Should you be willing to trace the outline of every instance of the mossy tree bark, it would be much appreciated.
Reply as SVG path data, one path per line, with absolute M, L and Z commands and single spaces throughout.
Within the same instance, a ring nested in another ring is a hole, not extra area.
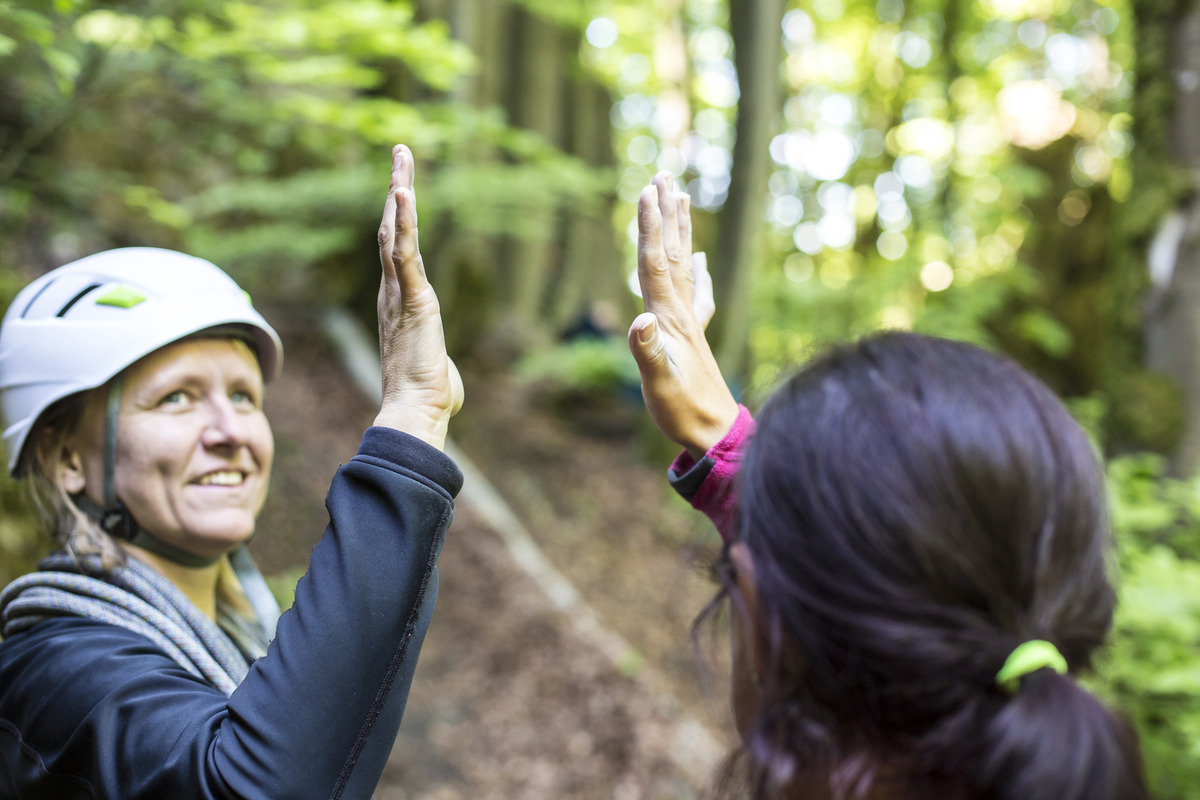
M 1171 471 L 1178 475 L 1192 474 L 1196 469 L 1200 435 L 1200 362 L 1196 361 L 1200 343 L 1195 317 L 1200 311 L 1196 225 L 1192 202 L 1200 156 L 1195 140 L 1200 134 L 1200 111 L 1196 106 L 1197 26 L 1200 22 L 1192 0 L 1134 0 L 1135 45 L 1138 61 L 1132 112 L 1134 147 L 1131 157 L 1133 184 L 1130 199 L 1119 207 L 1102 306 L 1104 345 L 1098 375 L 1108 406 L 1105 433 L 1109 450 L 1150 449 L 1172 454 Z M 1158 278 L 1152 283 L 1150 259 L 1153 248 Z
M 737 381 L 743 378 L 747 367 L 748 353 L 750 272 L 758 256 L 763 232 L 763 214 L 770 168 L 769 145 L 782 97 L 781 67 L 782 51 L 781 25 L 786 3 L 782 0 L 747 0 L 730 5 L 730 22 L 740 94 L 730 187 L 725 205 L 718 214 L 715 258 L 710 259 L 719 312 L 711 329 L 716 333 L 717 355 L 725 374 Z
M 1159 224 L 1148 254 L 1150 285 L 1143 307 L 1146 367 L 1169 376 L 1178 385 L 1183 411 L 1183 427 L 1171 456 L 1171 471 L 1178 476 L 1191 476 L 1200 466 L 1200 206 L 1195 197 L 1196 176 L 1200 171 L 1200 12 L 1193 9 L 1182 19 L 1171 39 L 1170 73 L 1175 79 L 1174 106 L 1167 129 L 1166 154 L 1182 175 L 1189 178 L 1185 193 L 1180 195 Z
M 563 193 L 550 186 L 510 213 L 513 224 L 500 233 L 471 232 L 445 214 L 436 227 L 422 227 L 422 243 L 432 280 L 442 302 L 450 346 L 460 353 L 476 350 L 483 358 L 504 362 L 553 339 L 594 305 L 615 306 L 620 319 L 632 316 L 632 298 L 621 281 L 620 257 L 610 215 L 615 198 L 611 193 L 586 206 L 562 201 Z M 580 32 L 538 15 L 526 5 L 505 0 L 421 0 L 421 16 L 446 20 L 454 37 L 469 45 L 476 58 L 476 68 L 453 89 L 453 99 L 487 113 L 488 108 L 502 111 L 507 122 L 597 170 L 615 165 L 609 117 L 612 101 L 609 90 L 579 63 Z M 463 170 L 468 165 L 492 166 L 507 159 L 501 147 L 484 146 L 443 156 L 446 166 Z
M 591 207 L 566 208 L 561 270 L 552 288 L 546 314 L 555 331 L 563 331 L 585 313 L 595 317 L 594 322 L 611 323 L 632 319 L 636 312 L 633 295 L 625 288 L 611 222 L 615 195 L 609 194 Z M 574 75 L 571 81 L 569 145 L 572 153 L 583 159 L 589 166 L 601 169 L 615 169 L 615 156 L 612 145 L 610 115 L 612 99 L 608 90 L 586 75 Z

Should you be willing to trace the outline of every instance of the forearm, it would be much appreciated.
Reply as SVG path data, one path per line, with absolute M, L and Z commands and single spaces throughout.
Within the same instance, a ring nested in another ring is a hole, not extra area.
M 240 747 L 214 750 L 214 764 L 231 786 L 260 786 L 264 763 L 275 780 L 296 782 L 271 788 L 278 797 L 364 797 L 370 794 L 382 771 L 400 723 L 417 658 L 431 616 L 437 588 L 435 561 L 452 514 L 452 499 L 461 484 L 461 475 L 445 456 L 394 432 L 372 429 L 357 457 L 338 472 L 327 500 L 332 523 L 312 554 L 309 571 L 297 587 L 295 604 L 280 620 L 278 635 L 265 658 L 256 663 L 231 700 L 225 726 L 234 730 Z M 253 718 L 254 726 L 237 731 L 240 720 Z

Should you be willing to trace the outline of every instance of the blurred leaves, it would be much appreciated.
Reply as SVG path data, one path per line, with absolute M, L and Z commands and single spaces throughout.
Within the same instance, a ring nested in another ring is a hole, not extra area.
M 631 387 L 640 387 L 640 378 L 636 365 L 629 356 L 626 343 L 621 340 L 584 338 L 536 350 L 517 363 L 517 374 L 525 380 L 549 384 L 557 392 L 568 393 L 615 392 Z
M 148 0 L 119 7 L 83 0 L 24 9 L 0 4 L 0 32 L 17 45 L 0 50 L 1 94 L 16 111 L 10 127 L 17 136 L 0 140 L 0 204 L 0 222 L 9 230 L 28 230 L 31 222 L 72 231 L 71 236 L 34 248 L 35 262 L 54 264 L 124 239 L 190 250 L 221 263 L 257 297 L 272 300 L 348 299 L 375 282 L 373 258 L 364 260 L 364 269 L 346 272 L 344 257 L 370 248 L 377 207 L 386 187 L 387 149 L 403 140 L 423 159 L 489 152 L 489 158 L 453 158 L 451 169 L 420 178 L 422 208 L 435 223 L 443 211 L 464 231 L 549 240 L 557 235 L 523 209 L 551 198 L 556 203 L 591 207 L 612 181 L 533 133 L 512 128 L 496 110 L 459 103 L 444 94 L 476 69 L 475 57 L 441 19 L 416 21 L 412 3 L 371 0 L 334 4 L 308 0 L 247 2 L 200 0 L 182 4 Z M 13 240 L 0 245 L 0 264 L 14 265 L 31 253 Z
M 1097 687 L 1130 717 L 1139 729 L 1149 780 L 1157 798 L 1200 798 L 1196 764 L 1200 754 L 1200 600 L 1200 560 L 1200 482 L 1165 478 L 1163 458 L 1141 453 L 1112 460 L 1108 470 L 1113 522 L 1118 532 L 1119 602 L 1111 644 L 1100 667 Z

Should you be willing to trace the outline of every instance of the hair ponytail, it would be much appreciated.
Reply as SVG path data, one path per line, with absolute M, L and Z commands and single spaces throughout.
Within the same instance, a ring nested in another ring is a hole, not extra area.
M 1043 668 L 1023 678 L 1020 687 L 991 720 L 984 732 L 978 774 L 980 787 L 999 800 L 1143 800 L 1148 796 L 1142 775 L 1141 759 L 1136 737 L 1128 726 L 1072 678 Z
M 743 459 L 739 540 L 755 563 L 756 604 L 763 628 L 772 632 L 757 723 L 744 742 L 756 798 L 783 796 L 797 788 L 849 798 L 865 796 L 911 797 L 971 800 L 1141 800 L 1146 797 L 1136 739 L 1127 727 L 1071 678 L 1026 662 L 1014 693 L 998 688 L 996 674 L 1018 643 L 1040 638 L 1052 642 L 1074 673 L 1085 672 L 1111 627 L 1115 597 L 1108 573 L 1111 542 L 1102 471 L 1087 437 L 1052 392 L 1010 360 L 967 344 L 893 331 L 831 349 L 784 384 L 762 408 L 754 440 Z

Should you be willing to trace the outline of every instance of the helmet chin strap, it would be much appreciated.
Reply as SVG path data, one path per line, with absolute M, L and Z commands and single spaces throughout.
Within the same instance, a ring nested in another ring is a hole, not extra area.
M 209 566 L 217 562 L 221 556 L 202 556 L 188 552 L 155 537 L 143 529 L 124 505 L 116 496 L 115 479 L 117 428 L 122 389 L 122 378 L 119 374 L 111 380 L 106 406 L 104 458 L 104 507 L 102 508 L 81 493 L 72 497 L 80 509 L 97 520 L 102 529 L 115 538 L 121 539 L 177 564 L 192 568 L 199 568 Z

